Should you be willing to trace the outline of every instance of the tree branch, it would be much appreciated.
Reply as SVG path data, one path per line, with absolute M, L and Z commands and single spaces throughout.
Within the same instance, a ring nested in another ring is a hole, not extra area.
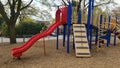
M 109 2 L 99 4 L 94 6 L 95 7 L 96 7 L 108 4 L 112 3 L 110 2 L 112 1 L 107 1 Z M 83 9 L 86 10 L 88 7 L 88 3 L 84 6 L 87 6 Z
M 79 0 L 79 2 L 77 8 L 77 13 L 80 9 L 81 11 L 81 4 L 82 0 Z
M 11 6 L 11 4 L 10 0 L 8 0 L 9 5 Z
M 16 20 L 15 19 L 16 14 L 15 16 L 15 11 L 16 1 L 14 0 L 12 0 L 11 7 L 10 5 L 10 9 L 11 13 L 10 11 L 11 16 L 10 17 L 10 21 L 13 21 L 12 23 L 14 24 L 14 21 L 12 20 Z
M 33 1 L 34 0 L 31 0 L 28 4 L 20 9 L 20 11 L 28 7 Z
M 105 5 L 111 3 L 109 0 L 108 2 L 99 4 L 94 6 L 95 7 L 102 6 L 100 5 Z
M 19 12 L 21 8 L 21 5 L 22 1 L 20 0 L 18 0 L 17 12 Z
M 64 0 L 61 1 L 63 2 L 65 6 L 67 5 Z
M 9 21 L 9 19 L 5 11 L 3 4 L 0 2 L 0 14 L 1 14 L 3 18 L 6 22 L 7 24 Z
M 15 7 L 16 3 L 15 0 L 12 0 L 12 3 L 8 0 L 9 2 L 11 14 L 11 16 L 15 15 Z

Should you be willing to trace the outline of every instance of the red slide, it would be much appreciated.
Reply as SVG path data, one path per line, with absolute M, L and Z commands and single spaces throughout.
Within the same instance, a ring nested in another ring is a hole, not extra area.
M 67 7 L 63 7 L 65 8 L 58 9 L 56 12 L 56 20 L 55 18 L 56 22 L 52 25 L 45 31 L 41 33 L 39 33 L 33 36 L 25 43 L 23 45 L 16 48 L 14 48 L 11 50 L 11 54 L 15 57 L 20 58 L 21 55 L 22 57 L 22 53 L 29 49 L 35 42 L 41 38 L 45 37 L 49 35 L 59 26 L 66 23 L 67 15 Z M 61 19 L 61 17 L 62 17 L 62 18 Z
M 47 30 L 42 33 L 39 33 L 30 38 L 28 41 L 21 46 L 16 48 L 14 48 L 11 50 L 11 54 L 15 57 L 19 57 L 23 55 L 21 54 L 28 49 L 38 40 L 43 37 L 45 37 L 49 35 L 54 31 L 57 26 L 61 25 L 61 23 L 59 22 L 57 22 L 55 23 L 48 28 Z

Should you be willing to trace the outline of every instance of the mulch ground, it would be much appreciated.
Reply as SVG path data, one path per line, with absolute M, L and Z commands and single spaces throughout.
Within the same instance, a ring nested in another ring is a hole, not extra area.
M 0 44 L 0 68 L 120 68 L 120 42 L 117 42 L 117 46 L 113 46 L 113 44 L 111 44 L 108 48 L 104 46 L 98 51 L 96 51 L 96 47 L 95 44 L 91 50 L 91 58 L 76 58 L 75 53 L 75 52 L 72 48 L 72 43 L 71 41 L 70 52 L 68 55 L 66 52 L 66 47 L 64 47 L 62 46 L 62 42 L 63 41 L 59 40 L 59 48 L 60 49 L 56 50 L 56 44 L 55 40 L 48 40 L 50 41 L 46 41 L 46 56 L 44 53 L 44 49 L 43 42 L 39 42 L 41 41 L 35 43 L 31 48 L 24 53 L 23 54 L 21 58 L 21 60 L 13 59 L 11 54 L 10 53 L 11 48 L 19 46 L 24 43 L 10 44 L 8 43 Z

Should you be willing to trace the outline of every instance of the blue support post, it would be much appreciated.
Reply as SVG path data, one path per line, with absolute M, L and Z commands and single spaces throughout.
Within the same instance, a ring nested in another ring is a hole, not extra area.
M 109 43 L 110 45 L 111 35 L 110 26 L 111 20 L 111 16 L 109 16 L 110 20 L 109 21 Z
M 67 53 L 69 53 L 69 49 L 70 41 L 70 32 L 71 20 L 72 10 L 72 6 L 70 2 L 69 1 L 68 10 L 68 16 L 67 17 L 68 29 L 67 42 L 67 49 L 66 47 Z
M 57 38 L 56 43 L 56 47 L 57 51 L 59 47 L 58 42 L 59 44 L 59 35 L 58 37 L 59 33 L 59 27 L 57 27 L 57 32 L 56 30 Z
M 94 10 L 94 0 L 92 0 L 92 10 Z
M 96 29 L 95 41 L 95 44 L 99 43 L 98 42 L 98 29 Z
M 77 23 L 79 23 L 80 25 L 81 21 L 81 10 L 79 10 L 78 13 L 78 19 Z
M 114 46 L 116 46 L 116 31 L 115 29 L 114 36 Z M 117 16 L 116 18 L 116 26 L 117 24 Z
M 92 47 L 92 26 L 90 24 L 90 41 L 89 39 L 90 50 Z
M 100 36 L 102 36 L 102 25 L 103 15 L 100 15 Z
M 74 37 L 73 35 L 73 49 L 75 49 Z
M 91 1 L 93 0 L 89 0 L 88 12 L 87 25 L 87 36 L 90 48 L 91 49 L 90 39 L 89 35 L 90 37 L 90 29 L 91 17 Z
M 92 47 L 92 26 L 90 24 L 90 38 L 89 42 L 90 46 L 90 50 Z M 92 9 L 91 7 L 92 11 L 92 22 L 93 24 L 93 20 L 94 16 L 93 18 L 94 14 L 93 16 L 94 10 L 94 0 L 91 1 L 92 5 Z
M 63 25 L 63 48 L 65 46 L 65 42 L 66 32 L 66 25 Z
M 99 43 L 98 42 L 98 30 L 99 30 L 97 27 L 96 32 L 95 40 L 95 44 Z M 100 17 L 97 17 L 96 24 L 97 26 L 98 28 L 98 19 Z
M 108 33 L 107 42 L 107 48 L 109 46 L 110 42 L 111 35 L 110 28 L 110 23 L 111 17 L 109 15 L 108 20 L 108 30 L 107 35 Z
M 69 53 L 69 49 L 70 43 L 70 25 L 68 23 L 68 30 L 67 41 L 67 50 L 66 48 L 67 52 L 68 53 Z
M 56 38 L 56 47 L 57 51 L 58 49 L 59 44 L 58 46 L 59 41 L 58 43 L 59 37 L 58 35 L 59 31 L 59 25 L 56 30 L 57 37 Z M 58 8 L 59 10 L 59 6 L 57 6 Z

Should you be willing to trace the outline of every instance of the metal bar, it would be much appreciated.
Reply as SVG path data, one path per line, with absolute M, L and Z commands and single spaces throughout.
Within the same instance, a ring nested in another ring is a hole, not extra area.
M 79 8 L 78 15 L 78 21 L 77 21 L 80 25 L 81 21 L 81 10 Z
M 63 25 L 63 46 L 65 46 L 65 42 L 66 32 L 66 25 Z
M 87 34 L 88 42 L 90 42 L 90 29 L 91 25 L 90 27 L 91 19 L 91 4 L 92 0 L 89 0 L 88 10 L 88 14 L 87 23 Z M 88 45 L 91 47 L 91 44 Z
M 70 32 L 71 20 L 72 10 L 72 6 L 70 2 L 69 1 L 68 10 L 68 16 L 67 17 L 68 29 L 67 42 L 67 48 L 66 49 L 67 53 L 69 53 L 69 49 L 70 41 Z
M 57 38 L 56 43 L 56 48 L 58 51 L 59 46 L 58 42 L 59 44 L 58 40 L 59 42 L 59 35 L 58 37 L 59 31 L 59 27 L 57 27 L 57 31 L 56 32 L 57 35 L 56 40 Z
M 114 46 L 116 46 L 116 31 L 115 29 L 114 38 Z M 116 18 L 116 25 L 117 23 L 117 16 Z

